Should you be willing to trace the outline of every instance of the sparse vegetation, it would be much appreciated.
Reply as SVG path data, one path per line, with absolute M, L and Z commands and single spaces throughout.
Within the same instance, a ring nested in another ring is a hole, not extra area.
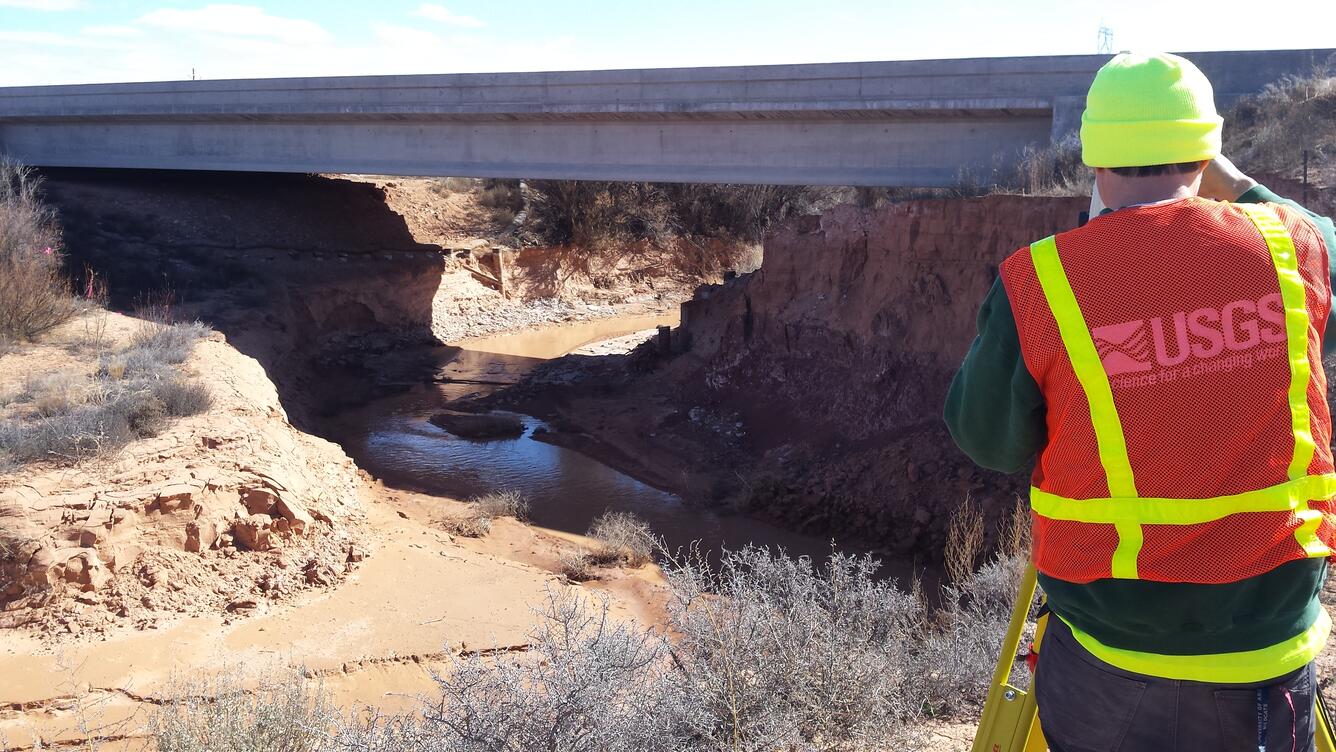
M 1304 150 L 1308 150 L 1313 164 L 1323 164 L 1336 156 L 1336 58 L 1302 76 L 1289 75 L 1267 86 L 1261 93 L 1240 99 L 1226 115 L 1225 151 L 1245 171 L 1291 172 L 1301 165 Z
M 599 547 L 591 555 L 591 563 L 601 566 L 626 564 L 635 567 L 642 566 L 650 561 L 657 544 L 649 525 L 637 516 L 628 512 L 608 511 L 596 518 L 588 531 L 588 535 L 599 543 Z
M 451 517 L 444 520 L 443 525 L 450 533 L 464 537 L 479 538 L 486 536 L 491 531 L 491 518 L 477 513 L 471 513 L 460 517 Z
M 570 244 L 593 250 L 644 243 L 663 248 L 674 247 L 685 239 L 684 247 L 702 248 L 709 239 L 742 245 L 758 243 L 771 225 L 795 216 L 816 212 L 838 203 L 847 191 L 821 187 L 689 184 L 627 183 L 540 180 L 528 182 L 529 238 L 532 242 L 555 245 Z
M 597 579 L 598 575 L 593 568 L 589 555 L 585 552 L 576 550 L 563 552 L 559 560 L 559 568 L 562 575 L 572 582 L 584 582 Z
M 508 516 L 522 521 L 527 518 L 529 507 L 529 501 L 521 492 L 514 490 L 501 490 L 475 497 L 469 500 L 479 514 L 491 519 Z
M 0 422 L 0 451 L 16 462 L 75 461 L 113 450 L 134 439 L 160 434 L 170 418 L 190 416 L 207 410 L 213 401 L 206 387 L 184 377 L 172 366 L 185 360 L 196 341 L 209 331 L 201 324 L 193 323 L 170 326 L 152 325 L 152 331 L 138 332 L 126 349 L 106 357 L 92 376 L 70 370 L 30 377 L 14 402 L 28 407 L 26 413 Z
M 450 532 L 461 536 L 477 538 L 485 536 L 490 532 L 492 521 L 499 517 L 512 517 L 521 521 L 528 517 L 529 501 L 521 492 L 513 490 L 501 490 L 474 497 L 469 500 L 470 509 L 464 515 L 448 518 L 443 523 Z
M 966 582 L 975 573 L 975 566 L 984 547 L 984 522 L 981 510 L 971 496 L 967 495 L 963 503 L 953 512 L 949 523 L 947 540 L 944 551 L 944 563 L 949 579 L 954 583 Z
M 823 565 L 754 548 L 725 552 L 714 566 L 698 551 L 690 551 L 670 563 L 669 629 L 663 633 L 610 617 L 609 603 L 568 590 L 548 592 L 528 651 L 517 655 L 467 654 L 436 679 L 442 696 L 412 715 L 343 719 L 330 731 L 309 709 L 320 705 L 295 675 L 268 702 L 215 692 L 190 692 L 193 697 L 225 697 L 214 704 L 169 704 L 154 722 L 160 750 L 172 750 L 212 722 L 227 732 L 213 736 L 208 748 L 223 752 L 257 749 L 235 730 L 263 729 L 270 739 L 289 740 L 281 732 L 302 731 L 309 746 L 274 746 L 286 749 L 358 750 L 364 752 L 486 752 L 546 749 L 604 752 L 749 752 L 784 750 L 844 752 L 915 748 L 923 744 L 922 719 L 977 712 L 1010 611 L 1021 560 L 999 559 L 947 591 L 946 606 L 931 614 L 919 598 L 876 576 L 876 561 L 836 553 Z M 175 734 L 165 746 L 162 729 Z
M 312 752 L 324 748 L 324 731 L 333 712 L 327 697 L 320 686 L 314 686 L 295 670 L 253 689 L 244 687 L 237 668 L 214 677 L 182 679 L 170 692 L 171 699 L 156 709 L 149 721 L 149 731 L 159 752 L 196 752 L 201 749 L 216 752 Z
M 39 201 L 39 182 L 29 169 L 0 156 L 0 341 L 28 341 L 68 321 L 77 314 L 79 307 L 64 276 L 59 230 L 53 212 Z

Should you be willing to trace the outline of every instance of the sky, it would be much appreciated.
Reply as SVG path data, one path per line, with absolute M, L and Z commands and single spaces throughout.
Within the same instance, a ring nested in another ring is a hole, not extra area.
M 233 78 L 670 67 L 1097 53 L 1101 25 L 1111 29 L 1113 49 L 1188 51 L 1336 47 L 1336 1 L 1288 0 L 1269 6 L 1256 0 L 1214 0 L 1208 3 L 1167 0 L 966 1 L 960 0 L 449 0 L 441 3 L 413 0 L 198 2 L 187 0 L 0 0 L 0 86 L 133 81 Z

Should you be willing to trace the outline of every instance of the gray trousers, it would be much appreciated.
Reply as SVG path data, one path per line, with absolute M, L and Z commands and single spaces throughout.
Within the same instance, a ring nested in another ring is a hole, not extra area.
M 1287 675 L 1258 684 L 1218 685 L 1163 679 L 1123 671 L 1099 660 L 1081 646 L 1064 623 L 1052 615 L 1043 639 L 1036 671 L 1035 688 L 1041 726 L 1053 752 L 1259 752 L 1259 729 L 1264 728 L 1265 752 L 1312 752 L 1314 748 L 1315 669 L 1313 663 Z

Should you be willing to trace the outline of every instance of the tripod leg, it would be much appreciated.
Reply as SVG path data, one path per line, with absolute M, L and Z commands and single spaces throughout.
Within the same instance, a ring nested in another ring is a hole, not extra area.
M 1027 564 L 1019 589 L 1008 630 L 1002 644 L 978 730 L 972 748 L 972 752 L 1030 752 L 1029 740 L 1033 735 L 1032 730 L 1036 725 L 1036 713 L 1032 694 L 1010 686 L 1008 682 L 1036 588 L 1036 571 L 1032 565 Z
M 1316 695 L 1314 714 L 1316 743 L 1317 752 L 1336 752 L 1336 739 L 1333 735 L 1331 717 L 1319 688 Z

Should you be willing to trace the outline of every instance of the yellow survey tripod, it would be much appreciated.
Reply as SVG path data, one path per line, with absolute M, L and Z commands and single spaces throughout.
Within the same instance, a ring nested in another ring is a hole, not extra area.
M 1036 590 L 1036 571 L 1031 563 L 1022 575 L 1018 595 L 989 689 L 984 709 L 971 752 L 1044 752 L 1047 748 L 1040 726 L 1033 692 L 1011 686 L 1010 675 L 1017 658 L 1024 629 L 1033 604 Z M 1316 748 L 1318 752 L 1336 752 L 1330 719 L 1321 694 L 1318 690 L 1315 710 Z M 1040 619 L 1035 631 L 1034 650 L 1038 651 L 1046 623 L 1046 616 Z

